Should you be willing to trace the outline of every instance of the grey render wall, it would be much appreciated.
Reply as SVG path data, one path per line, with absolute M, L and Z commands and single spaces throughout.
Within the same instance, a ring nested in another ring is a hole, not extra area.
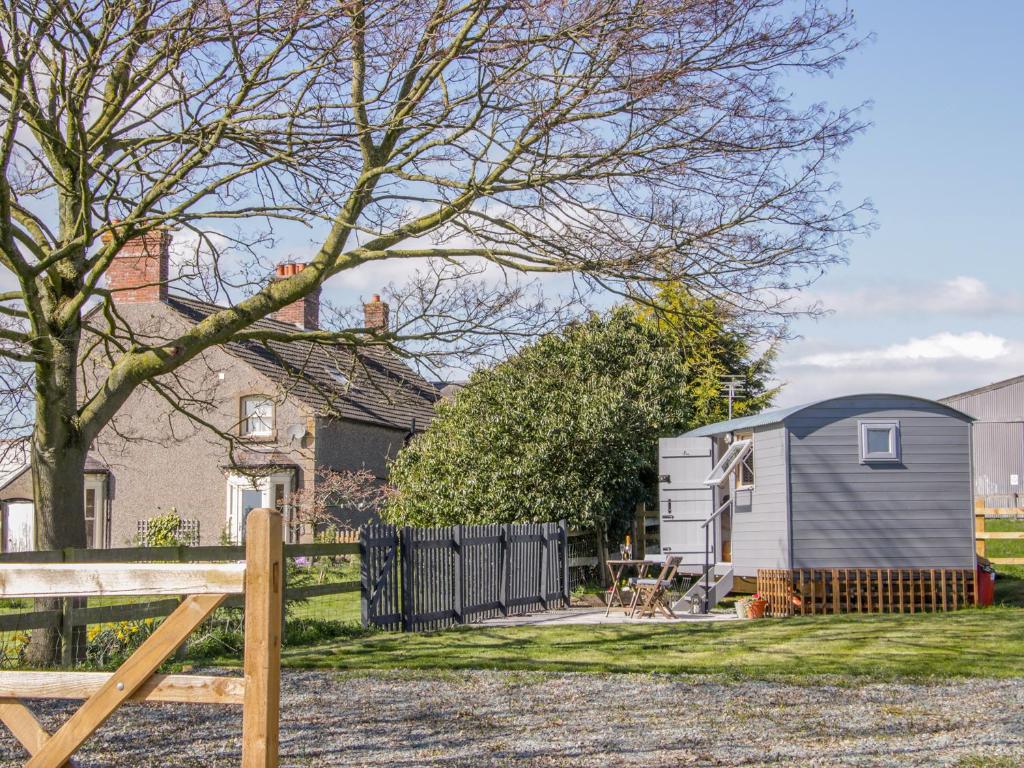
M 830 400 L 801 411 L 786 419 L 789 441 L 792 555 L 793 568 L 860 567 L 974 567 L 974 551 L 970 459 L 970 421 L 937 403 L 894 396 L 860 396 Z M 858 420 L 862 419 L 899 419 L 902 433 L 902 463 L 895 465 L 864 465 L 859 462 Z
M 736 574 L 742 576 L 756 576 L 757 568 L 788 568 L 790 560 L 786 468 L 786 431 L 782 424 L 755 429 L 753 436 L 753 450 L 755 483 L 751 492 L 737 491 L 737 504 L 732 525 L 732 559 Z M 749 493 L 749 502 L 743 497 Z
M 174 509 L 185 519 L 199 519 L 202 544 L 217 544 L 227 524 L 227 466 L 229 459 L 224 440 L 175 412 L 158 393 L 142 386 L 132 394 L 109 428 L 102 430 L 93 450 L 111 469 L 111 547 L 131 546 L 136 534 L 138 521 Z M 240 397 L 247 394 L 280 395 L 275 385 L 246 364 L 218 348 L 211 348 L 178 373 L 209 398 L 215 407 L 203 416 L 225 431 L 236 428 Z M 276 437 L 253 446 L 256 450 L 274 452 L 298 466 L 297 488 L 312 479 L 312 450 L 291 442 L 283 433 L 283 426 L 307 422 L 310 416 L 291 399 L 279 398 L 275 414 Z M 155 304 L 126 305 L 119 310 L 134 328 L 145 329 L 153 335 L 174 333 L 183 321 L 171 309 Z
M 1024 376 L 943 399 L 943 403 L 973 416 L 977 420 L 973 425 L 974 491 L 978 497 L 1004 497 L 990 499 L 990 506 L 1017 506 L 1020 502 L 1012 494 L 1020 494 L 1024 486 L 1013 487 L 1010 483 L 1011 475 L 1018 475 L 1019 481 L 1024 482 Z
M 320 417 L 316 419 L 315 463 L 317 467 L 325 467 L 338 471 L 355 471 L 366 468 L 383 482 L 388 477 L 388 463 L 402 447 L 407 431 L 386 428 L 382 426 L 346 420 L 340 420 Z M 356 527 L 376 519 L 375 515 L 350 509 L 338 509 L 333 512 L 339 521 Z

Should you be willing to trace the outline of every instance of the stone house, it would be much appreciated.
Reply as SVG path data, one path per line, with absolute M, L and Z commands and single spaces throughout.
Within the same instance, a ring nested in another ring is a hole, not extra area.
M 379 348 L 292 341 L 236 342 L 207 350 L 166 380 L 138 389 L 92 447 L 87 468 L 85 505 L 90 547 L 123 547 L 136 542 L 141 522 L 174 508 L 186 524 L 191 540 L 205 545 L 241 541 L 246 513 L 256 507 L 277 506 L 292 514 L 289 500 L 296 491 L 315 494 L 319 470 L 350 471 L 367 470 L 380 481 L 386 480 L 388 462 L 411 435 L 426 428 L 432 418 L 439 391 L 394 355 Z M 107 286 L 115 294 L 115 333 L 152 339 L 173 338 L 221 307 L 168 292 L 170 233 L 153 232 L 125 246 L 107 273 Z M 33 541 L 30 471 L 25 463 L 0 470 L 3 549 L 21 549 Z M 257 328 L 281 331 L 319 328 L 319 295 L 310 295 L 257 324 Z M 81 384 L 84 398 L 105 368 L 105 359 L 95 350 L 83 360 Z M 389 306 L 375 296 L 364 308 L 366 328 L 387 327 Z M 294 517 L 287 521 L 287 540 L 310 540 L 314 531 Z M 371 513 L 355 509 L 335 509 L 340 522 L 356 526 L 367 520 Z M 290 275 L 304 265 L 289 263 L 279 265 L 273 279 Z

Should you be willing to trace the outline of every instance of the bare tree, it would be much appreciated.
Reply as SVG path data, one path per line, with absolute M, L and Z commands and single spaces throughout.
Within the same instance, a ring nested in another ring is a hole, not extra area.
M 586 285 L 642 296 L 658 281 L 681 280 L 694 292 L 752 310 L 779 312 L 777 296 L 813 278 L 841 256 L 857 212 L 838 203 L 831 162 L 861 127 L 853 111 L 794 105 L 782 83 L 787 72 L 830 73 L 854 45 L 851 14 L 812 0 L 797 4 L 775 0 L 430 0 L 4 0 L 0 9 L 0 98 L 6 119 L 0 131 L 0 260 L 14 287 L 0 294 L 0 358 L 30 370 L 34 403 L 31 452 L 39 547 L 83 546 L 82 470 L 89 446 L 140 384 L 166 382 L 205 349 L 231 341 L 268 339 L 253 323 L 318 288 L 326 279 L 380 260 L 419 260 L 425 265 L 400 302 L 410 318 L 385 334 L 354 325 L 293 334 L 295 338 L 440 351 L 446 343 L 510 337 L 529 314 L 530 300 L 514 288 L 466 288 L 479 264 L 516 273 L 569 273 Z M 170 339 L 146 340 L 126 328 L 102 277 L 126 242 L 162 227 L 191 231 L 198 241 L 193 268 L 171 277 L 181 287 L 238 300 Z M 306 226 L 318 247 L 306 270 L 255 289 L 248 279 L 284 227 Z M 102 380 L 85 392 L 76 377 L 85 334 L 103 341 L 88 348 L 105 356 Z
M 347 471 L 338 471 L 325 467 L 319 467 L 316 472 L 318 482 L 309 490 L 298 490 L 288 500 L 291 524 L 309 527 L 312 531 L 328 526 L 344 526 L 339 514 L 355 511 L 361 513 L 375 512 L 391 493 L 391 488 L 367 470 Z

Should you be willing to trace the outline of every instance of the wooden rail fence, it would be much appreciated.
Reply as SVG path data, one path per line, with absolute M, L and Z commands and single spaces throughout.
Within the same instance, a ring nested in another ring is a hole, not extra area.
M 42 672 L 0 672 L 0 718 L 29 754 L 27 768 L 61 768 L 78 749 L 122 704 L 128 701 L 167 701 L 214 704 L 242 704 L 242 768 L 274 768 L 278 763 L 281 628 L 283 577 L 281 513 L 267 508 L 251 511 L 247 521 L 247 543 L 244 563 L 83 564 L 31 563 L 0 564 L 0 598 L 142 594 L 182 594 L 187 595 L 168 617 L 114 673 Z M 244 595 L 245 615 L 244 677 L 237 678 L 155 674 L 158 668 L 229 595 Z M 46 731 L 22 700 L 34 698 L 85 699 L 81 707 L 52 734 Z
M 67 549 L 63 550 L 8 553 L 0 555 L 0 567 L 20 567 L 32 564 L 48 564 L 77 571 L 92 564 L 130 563 L 143 564 L 143 569 L 166 564 L 196 564 L 243 560 L 246 555 L 246 546 L 181 546 L 177 547 L 142 547 L 107 549 Z M 52 628 L 60 629 L 63 639 L 72 638 L 75 627 L 159 618 L 171 615 L 181 603 L 181 599 L 165 592 L 167 598 L 140 602 L 88 607 L 80 597 L 63 595 L 61 610 L 14 612 L 0 615 L 0 633 Z M 359 554 L 359 543 L 282 544 L 282 558 L 323 557 Z M 284 602 L 307 600 L 311 598 L 360 591 L 360 582 L 354 580 L 285 588 Z M 74 662 L 74 648 L 70 642 L 63 642 L 63 666 L 70 667 Z M 243 595 L 230 595 L 222 602 L 221 607 L 244 607 Z
M 987 542 L 994 540 L 1013 540 L 1024 541 L 1024 531 L 1011 531 L 1003 532 L 986 530 L 988 519 L 998 519 L 1023 520 L 1022 510 L 1011 508 L 985 508 L 983 499 L 977 499 L 975 506 L 975 528 L 976 550 L 979 557 L 985 558 L 994 565 L 1024 565 L 1024 558 L 987 558 Z
M 569 604 L 568 580 L 567 531 L 564 521 L 560 523 L 459 526 L 432 528 L 399 528 L 382 525 L 364 527 L 360 545 L 362 557 L 362 613 L 364 624 L 408 631 L 421 631 Z
M 757 575 L 757 589 L 768 601 L 767 615 L 778 616 L 854 613 L 911 613 L 945 611 L 971 606 L 976 603 L 975 583 L 976 575 L 973 569 L 760 569 Z

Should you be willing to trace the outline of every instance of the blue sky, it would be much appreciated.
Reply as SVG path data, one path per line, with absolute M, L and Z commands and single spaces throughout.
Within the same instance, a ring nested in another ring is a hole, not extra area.
M 1019 268 L 1021 248 L 1016 227 L 1024 201 L 1024 160 L 1019 143 L 1024 131 L 1020 77 L 1024 69 L 1018 36 L 1024 25 L 1024 3 L 1004 0 L 975 4 L 913 0 L 864 0 L 852 3 L 861 33 L 875 35 L 833 78 L 802 79 L 792 85 L 798 101 L 823 100 L 837 106 L 873 102 L 866 116 L 873 124 L 848 150 L 837 170 L 847 205 L 869 198 L 877 210 L 877 231 L 852 243 L 849 266 L 836 267 L 810 291 L 832 312 L 822 320 L 797 320 L 791 328 L 798 337 L 781 347 L 777 370 L 783 389 L 777 403 L 786 405 L 849 392 L 885 391 L 940 397 L 1024 372 L 1024 272 Z M 326 297 L 344 304 L 354 304 L 392 282 L 403 283 L 411 266 L 397 261 L 362 266 L 325 286 Z M 286 249 L 294 258 L 307 259 L 313 245 L 304 238 L 293 238 Z
M 847 203 L 869 197 L 877 209 L 878 230 L 852 244 L 849 266 L 835 268 L 813 290 L 834 313 L 820 321 L 797 321 L 792 329 L 803 337 L 783 346 L 777 372 L 786 385 L 778 402 L 788 404 L 851 391 L 897 391 L 937 397 L 1024 372 L 1024 281 L 1018 223 L 1024 202 L 1024 157 L 1020 148 L 1024 119 L 1020 77 L 1024 70 L 1018 33 L 1024 24 L 1024 2 L 991 2 L 976 4 L 872 0 L 853 4 L 860 30 L 875 32 L 876 39 L 851 57 L 846 68 L 833 78 L 799 84 L 799 94 L 843 105 L 871 99 L 871 128 L 847 151 L 838 169 Z

